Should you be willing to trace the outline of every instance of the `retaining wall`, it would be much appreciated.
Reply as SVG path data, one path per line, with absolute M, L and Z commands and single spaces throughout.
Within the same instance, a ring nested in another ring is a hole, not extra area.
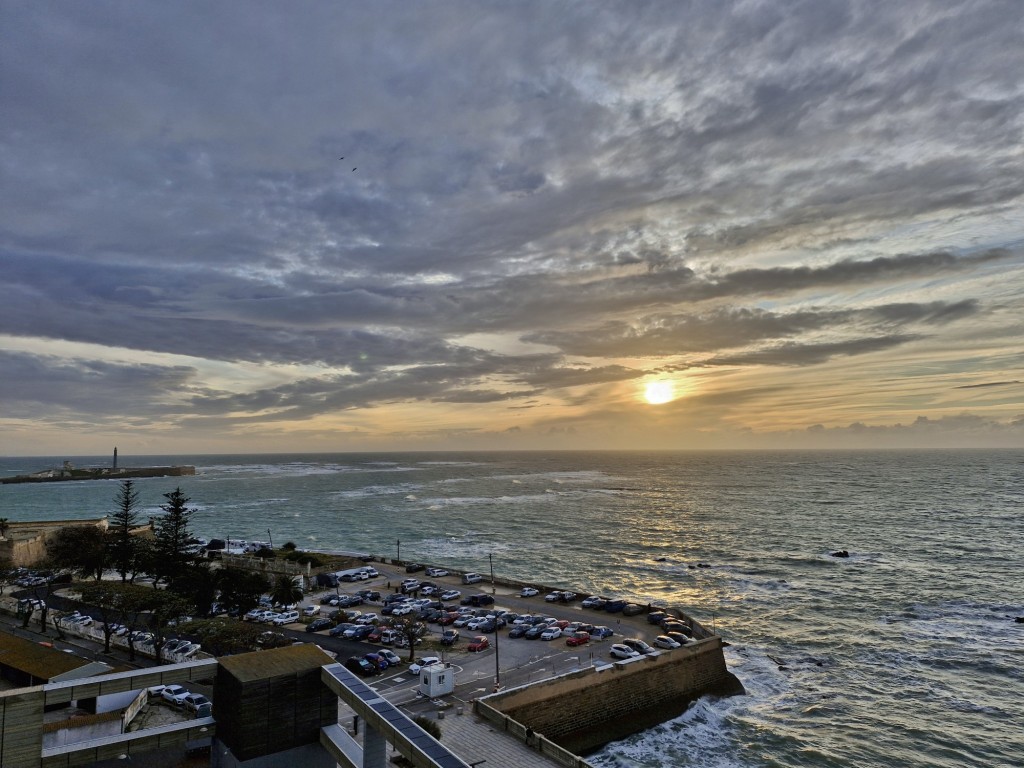
M 698 643 L 655 656 L 646 656 L 597 667 L 591 667 L 552 679 L 489 696 L 484 703 L 572 753 L 586 754 L 611 741 L 662 723 L 684 712 L 691 702 L 704 695 L 731 695 L 745 692 L 740 682 L 726 667 L 721 637 L 713 636 Z

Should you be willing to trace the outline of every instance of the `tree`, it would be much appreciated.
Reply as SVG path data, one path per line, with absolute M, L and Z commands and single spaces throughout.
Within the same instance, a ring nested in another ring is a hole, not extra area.
M 82 601 L 87 604 L 96 608 L 100 619 L 103 623 L 102 629 L 105 642 L 104 652 L 109 654 L 111 638 L 114 631 L 112 625 L 116 623 L 123 624 L 132 630 L 137 621 L 137 615 L 144 605 L 144 596 L 148 596 L 151 590 L 143 587 L 123 582 L 100 581 L 95 583 L 82 585 L 80 592 Z
M 149 596 L 146 602 L 146 606 L 151 615 L 151 629 L 154 635 L 154 647 L 157 663 L 163 663 L 162 650 L 166 640 L 166 631 L 172 621 L 176 623 L 184 616 L 193 610 L 193 606 L 184 598 L 167 590 L 147 590 Z
M 116 508 L 114 513 L 110 516 L 108 532 L 109 557 L 112 565 L 121 577 L 122 582 L 129 582 L 129 575 L 134 576 L 138 569 L 139 559 L 139 538 L 131 532 L 139 525 L 139 494 L 130 478 L 121 482 L 115 497 Z
M 184 566 L 182 571 L 168 582 L 167 589 L 182 597 L 195 606 L 196 614 L 204 616 L 209 614 L 217 593 L 217 573 L 206 563 L 195 562 Z
M 391 618 L 391 627 L 398 632 L 405 640 L 408 644 L 410 652 L 409 662 L 414 662 L 416 647 L 421 638 L 426 634 L 428 628 L 426 624 L 421 620 L 410 615 Z
M 259 646 L 259 641 L 265 630 L 262 625 L 219 618 L 195 620 L 187 625 L 188 634 L 196 637 L 205 651 L 217 656 L 256 650 Z
M 170 581 L 179 576 L 183 575 L 188 566 L 195 562 L 196 558 L 191 540 L 193 536 L 189 526 L 191 518 L 197 510 L 187 506 L 190 501 L 179 488 L 164 495 L 168 502 L 160 507 L 166 514 L 156 519 L 151 566 L 156 579 Z
M 107 563 L 106 535 L 101 529 L 93 525 L 67 526 L 58 529 L 46 542 L 47 557 L 56 568 L 66 568 L 85 577 L 94 577 L 97 581 L 101 579 Z
M 258 605 L 259 597 L 270 589 L 270 584 L 267 578 L 262 574 L 242 569 L 228 567 L 217 571 L 217 584 L 220 590 L 219 602 L 229 611 L 235 611 L 243 613 Z
M 299 602 L 303 596 L 303 591 L 295 584 L 294 577 L 285 574 L 276 576 L 273 584 L 270 595 L 274 603 L 284 605 Z

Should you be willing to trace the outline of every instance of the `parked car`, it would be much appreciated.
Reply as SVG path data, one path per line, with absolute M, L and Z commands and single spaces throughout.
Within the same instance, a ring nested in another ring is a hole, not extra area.
M 623 659 L 628 659 L 641 656 L 640 653 L 625 645 L 621 644 L 613 644 L 609 650 L 609 654 L 612 658 Z
M 660 625 L 664 621 L 670 619 L 669 615 L 660 611 L 653 611 L 647 614 L 647 622 L 651 624 Z
M 527 598 L 535 596 L 539 594 L 539 590 L 531 587 L 523 587 L 520 591 L 519 597 L 523 598 Z
M 381 593 L 376 590 L 362 589 L 355 594 L 363 600 L 376 602 L 381 600 Z
M 669 650 L 681 647 L 681 643 L 666 635 L 661 635 L 656 638 L 654 642 L 655 647 Z
M 449 571 L 439 568 L 435 568 L 427 568 L 425 572 L 426 576 L 434 578 L 447 576 L 449 575 Z
M 243 617 L 243 621 L 258 621 L 260 616 L 263 612 L 263 610 L 259 608 L 254 608 L 246 613 Z
M 167 702 L 176 705 L 181 705 L 185 697 L 192 693 L 180 685 L 168 685 L 163 688 L 160 694 L 163 699 Z
M 543 633 L 550 628 L 542 624 L 537 624 L 529 627 L 523 636 L 527 639 L 539 639 Z
M 602 609 L 607 612 L 612 613 L 621 612 L 627 604 L 627 601 L 619 599 L 614 599 L 606 602 Z
M 587 644 L 590 640 L 590 636 L 589 633 L 581 631 L 577 631 L 566 638 L 566 645 L 569 647 L 575 647 Z
M 442 645 L 454 645 L 460 638 L 460 633 L 456 630 L 450 629 L 444 631 L 441 636 L 440 641 Z
M 384 671 L 390 666 L 387 660 L 379 654 L 374 652 L 365 654 L 363 658 L 376 666 L 379 671 Z
M 319 605 L 309 605 L 304 608 L 302 612 L 304 616 L 310 617 L 316 615 L 320 613 L 321 609 Z
M 634 603 L 627 603 L 622 610 L 623 616 L 633 616 L 641 614 L 647 610 L 646 606 Z
M 201 694 L 190 693 L 182 698 L 181 703 L 186 709 L 192 712 L 197 713 L 201 707 L 211 705 L 213 704 L 206 696 Z
M 479 583 L 483 581 L 483 576 L 478 573 L 471 572 L 464 574 L 461 578 L 462 584 L 472 584 Z
M 562 630 L 555 625 L 544 630 L 540 636 L 540 640 L 554 640 L 562 636 Z
M 667 637 L 677 642 L 682 646 L 693 644 L 697 642 L 694 638 L 685 634 L 678 632 L 666 632 Z
M 365 613 L 358 617 L 355 623 L 360 624 L 373 624 L 380 621 L 380 617 L 375 613 Z
M 479 652 L 485 650 L 490 647 L 489 639 L 485 636 L 480 635 L 474 638 L 467 646 L 467 650 L 471 652 Z
M 316 619 L 306 626 L 306 632 L 309 633 L 316 632 L 321 630 L 330 628 L 333 622 L 328 618 L 324 617 Z
M 652 647 L 643 640 L 635 638 L 622 639 L 621 643 L 632 649 L 640 654 L 648 654 L 657 653 L 656 649 Z
M 195 643 L 190 643 L 184 647 L 180 647 L 176 650 L 176 654 L 182 661 L 190 659 L 202 649 L 201 644 Z
M 590 632 L 592 639 L 601 640 L 610 637 L 614 635 L 614 631 L 610 628 L 606 626 L 597 626 Z
M 602 610 L 608 599 L 597 596 L 592 596 L 587 598 L 586 598 L 581 602 L 581 606 L 585 608 L 591 608 L 597 610 Z
M 451 589 L 445 591 L 440 594 L 440 599 L 444 601 L 450 601 L 455 600 L 460 598 L 462 594 L 459 590 Z
M 423 668 L 442 662 L 440 658 L 435 656 L 429 656 L 422 658 L 410 665 L 409 672 L 413 674 L 418 675 Z
M 401 658 L 391 650 L 387 649 L 381 649 L 378 653 L 381 657 L 388 661 L 389 665 L 395 667 L 400 666 L 402 662 Z
M 407 573 L 413 573 L 425 570 L 424 569 L 424 565 L 417 563 L 408 563 L 405 569 Z
M 360 657 L 352 656 L 347 659 L 344 663 L 345 668 L 363 677 L 368 677 L 380 674 L 380 670 L 374 665 L 365 659 Z
M 278 615 L 272 622 L 275 626 L 283 626 L 298 622 L 300 615 L 298 611 L 294 610 L 290 610 Z
M 530 625 L 524 624 L 517 624 L 512 626 L 508 634 L 508 638 L 519 638 L 524 636 L 530 627 Z
M 376 568 L 369 566 L 363 570 L 369 578 L 374 578 L 379 577 L 379 573 Z

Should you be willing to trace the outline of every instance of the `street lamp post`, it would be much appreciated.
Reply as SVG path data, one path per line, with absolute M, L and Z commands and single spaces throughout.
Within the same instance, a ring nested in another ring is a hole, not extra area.
M 396 562 L 400 562 L 401 561 L 400 552 L 400 540 L 396 540 Z
M 500 667 L 499 644 L 499 640 L 500 630 L 496 625 L 494 633 L 495 639 L 495 691 L 500 690 Z M 488 558 L 489 558 L 490 572 L 492 588 L 492 595 L 494 592 L 494 578 L 493 553 L 489 553 Z

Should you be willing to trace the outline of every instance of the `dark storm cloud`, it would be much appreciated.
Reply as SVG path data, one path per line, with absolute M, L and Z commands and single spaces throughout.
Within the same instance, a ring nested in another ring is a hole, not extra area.
M 303 372 L 289 385 L 240 391 L 194 389 L 187 369 L 119 366 L 73 358 L 62 367 L 47 357 L 34 374 L 19 356 L 20 382 L 55 368 L 70 382 L 77 366 L 86 382 L 137 376 L 136 408 L 148 414 L 165 393 L 191 392 L 186 411 L 210 418 L 227 411 L 296 418 L 396 401 L 496 403 L 554 389 L 627 380 L 644 372 L 598 359 L 698 353 L 713 364 L 819 365 L 836 356 L 879 351 L 994 317 L 977 276 L 1019 271 L 1021 198 L 1019 73 L 1024 69 L 1016 0 L 899 3 L 802 0 L 791 3 L 525 3 L 491 5 L 455 2 L 287 5 L 279 3 L 8 4 L 0 30 L 0 334 L 44 341 L 62 340 L 216 361 L 327 367 L 322 379 Z M 471 348 L 458 338 L 479 331 L 551 345 L 561 354 L 531 357 Z M 69 387 L 40 389 L 42 399 L 87 412 L 89 400 Z M 588 368 L 564 359 L 562 353 L 596 358 Z M 921 301 L 923 286 L 943 288 L 935 301 Z M 997 299 L 1012 311 L 1021 298 L 1015 293 Z
M 951 304 L 936 302 L 925 304 L 897 304 L 853 310 L 816 309 L 785 313 L 754 309 L 719 309 L 700 315 L 652 315 L 633 323 L 619 321 L 575 332 L 550 332 L 526 335 L 527 340 L 554 346 L 567 354 L 595 357 L 629 354 L 637 357 L 674 355 L 733 348 L 827 330 L 854 327 L 873 328 L 890 332 L 892 328 L 914 323 L 929 325 L 942 324 L 972 316 L 980 310 L 976 301 L 964 301 Z
M 139 364 L 130 365 L 78 359 L 73 360 L 15 352 L 0 351 L 0 398 L 4 403 L 7 417 L 43 418 L 62 415 L 66 410 L 91 413 L 105 420 L 128 421 L 139 418 L 143 421 L 168 415 L 173 409 L 162 399 L 165 392 L 188 389 L 195 370 L 184 366 L 171 367 Z
M 704 364 L 708 365 L 752 365 L 803 366 L 823 363 L 835 357 L 866 354 L 886 350 L 916 340 L 919 336 L 905 334 L 883 337 L 863 338 L 831 342 L 800 344 L 802 343 L 783 343 L 771 347 L 740 354 L 719 356 Z

